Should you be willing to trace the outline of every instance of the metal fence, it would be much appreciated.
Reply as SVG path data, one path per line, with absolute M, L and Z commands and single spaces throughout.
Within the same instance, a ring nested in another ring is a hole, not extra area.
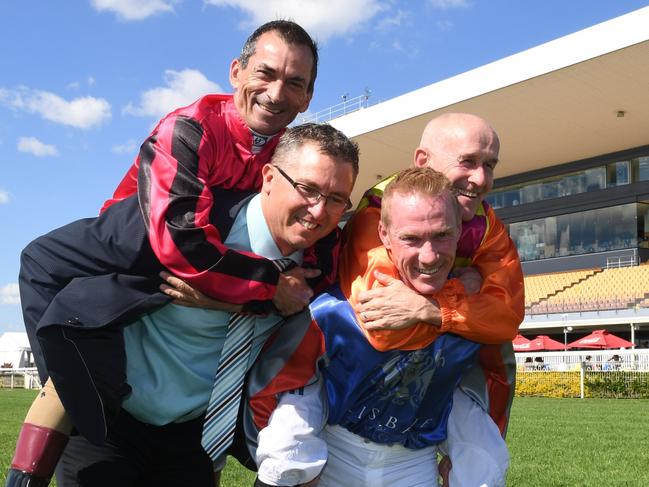
M 606 350 L 593 350 L 542 352 L 520 352 L 515 353 L 517 366 L 523 370 L 567 371 L 580 369 L 580 364 L 586 362 L 588 370 L 626 370 L 649 371 L 649 349 L 642 349 Z
M 649 350 L 611 350 L 591 352 L 556 352 L 516 354 L 517 366 L 516 395 L 521 396 L 568 397 L 585 398 L 595 397 L 604 398 L 649 398 Z
M 370 100 L 371 93 L 367 91 L 362 95 L 351 98 L 344 96 L 342 98 L 342 102 L 314 113 L 308 114 L 298 117 L 299 123 L 325 123 L 331 120 L 368 107 L 379 102 L 379 100 Z

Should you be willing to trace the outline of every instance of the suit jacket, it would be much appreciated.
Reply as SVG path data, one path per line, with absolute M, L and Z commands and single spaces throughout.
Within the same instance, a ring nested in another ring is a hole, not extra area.
M 150 312 L 171 301 L 168 296 L 159 291 L 159 272 L 164 269 L 152 252 L 136 196 L 114 204 L 98 217 L 79 220 L 51 232 L 30 243 L 22 252 L 19 282 L 25 323 L 42 381 L 51 376 L 60 398 L 77 431 L 93 443 L 100 444 L 104 441 L 110 421 L 120 409 L 121 401 L 130 391 L 126 378 L 126 357 L 121 329 L 140 315 Z M 224 239 L 227 235 L 239 210 L 251 196 L 251 192 L 237 192 L 213 189 L 222 205 L 213 209 L 211 217 Z

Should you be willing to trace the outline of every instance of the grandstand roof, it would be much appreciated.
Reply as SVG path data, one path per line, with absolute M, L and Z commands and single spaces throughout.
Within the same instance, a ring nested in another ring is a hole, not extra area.
M 424 126 L 433 116 L 450 111 L 473 112 L 489 120 L 501 137 L 501 159 L 496 176 L 502 177 L 648 144 L 649 92 L 649 6 L 638 10 L 411 92 L 387 101 L 332 120 L 331 124 L 342 130 L 359 143 L 361 151 L 361 170 L 353 197 L 354 201 L 381 176 L 386 176 L 410 164 Z

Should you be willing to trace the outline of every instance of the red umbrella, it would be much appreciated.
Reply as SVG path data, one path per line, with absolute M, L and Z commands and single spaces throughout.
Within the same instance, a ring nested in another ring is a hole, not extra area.
M 529 350 L 529 346 L 530 340 L 523 336 L 519 334 L 514 338 L 512 342 L 513 344 L 513 348 L 515 352 L 522 352 L 527 351 Z
M 630 347 L 634 346 L 631 342 L 614 335 L 605 330 L 595 330 L 594 332 L 573 342 L 568 345 L 571 348 L 583 348 L 600 349 Z
M 535 338 L 529 342 L 529 348 L 526 349 L 529 351 L 552 350 L 564 350 L 565 348 L 564 344 L 549 337 L 544 335 L 540 335 Z

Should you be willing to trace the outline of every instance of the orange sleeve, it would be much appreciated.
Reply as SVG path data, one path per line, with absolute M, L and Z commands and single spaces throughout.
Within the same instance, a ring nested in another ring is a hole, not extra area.
M 397 349 L 408 350 L 414 350 L 427 346 L 435 340 L 440 334 L 439 328 L 426 323 L 419 323 L 407 328 L 384 330 L 368 330 L 361 326 L 360 327 L 370 344 L 379 351 L 384 351 Z M 352 276 L 350 287 L 350 293 L 347 297 L 353 309 L 358 300 L 358 294 L 365 290 L 375 288 L 380 285 L 374 276 L 374 271 L 377 270 L 395 279 L 400 279 L 399 274 L 390 259 L 386 250 L 382 245 L 365 252 L 364 256 L 367 260 L 367 265 L 363 272 Z M 438 295 L 447 295 L 449 300 L 454 299 L 456 294 L 463 292 L 463 287 L 456 278 L 448 281 Z M 356 319 L 360 323 L 360 317 L 356 314 Z M 434 297 L 438 297 L 437 293 Z
M 342 293 L 349 301 L 352 307 L 356 305 L 358 294 L 364 290 L 379 286 L 374 277 L 374 269 L 400 280 L 399 275 L 390 260 L 380 240 L 378 233 L 378 225 L 380 218 L 380 208 L 372 207 L 365 207 L 356 211 L 349 222 L 344 226 L 343 245 L 340 256 L 339 275 L 339 282 Z M 438 328 L 426 323 L 420 323 L 409 328 L 397 330 L 367 330 L 361 325 L 361 329 L 372 346 L 379 351 L 398 349 L 414 350 L 428 345 L 439 335 Z
M 400 278 L 379 238 L 378 231 L 378 225 L 380 218 L 380 209 L 375 207 L 365 207 L 356 211 L 344 229 L 343 240 L 344 244 L 340 255 L 339 278 L 340 287 L 343 294 L 348 300 L 353 308 L 357 302 L 357 297 L 360 292 L 381 285 L 374 279 L 374 271 L 377 270 L 396 279 Z M 385 351 L 397 349 L 412 350 L 425 347 L 434 341 L 440 333 L 438 328 L 427 323 L 420 323 L 411 327 L 397 330 L 367 330 L 361 325 L 361 329 L 372 346 L 379 351 Z M 463 290 L 462 284 L 456 283 L 443 288 L 450 290 L 452 286 L 459 284 L 459 288 Z M 456 291 L 446 291 L 452 294 Z M 360 316 L 355 318 L 360 322 Z M 457 286 L 451 289 L 458 290 Z
M 485 240 L 480 246 L 473 258 L 472 264 L 480 273 L 483 278 L 483 283 L 479 294 L 467 295 L 453 303 L 446 303 L 443 299 L 439 299 L 442 316 L 442 324 L 440 328 L 441 332 L 452 332 L 481 343 L 496 344 L 508 342 L 514 338 L 524 317 L 524 287 L 523 276 L 517 251 L 503 224 L 490 208 L 487 214 L 489 221 L 489 231 Z
M 380 208 L 366 207 L 356 211 L 343 229 L 342 244 L 339 263 L 339 281 L 341 290 L 344 296 L 350 299 L 352 282 L 358 277 L 368 273 L 369 251 L 382 245 L 378 232 L 378 224 L 380 220 Z
M 389 330 L 367 330 L 361 326 L 361 328 L 369 342 L 376 350 L 385 351 L 398 349 L 403 350 L 414 350 L 423 348 L 429 345 L 444 332 L 440 328 L 428 323 L 420 322 L 410 327 L 401 329 Z M 458 279 L 448 279 L 442 290 L 430 297 L 435 299 L 449 303 L 451 306 L 464 296 L 464 287 Z M 398 279 L 398 274 L 392 266 L 394 274 L 390 273 L 389 270 L 380 268 L 378 270 Z

